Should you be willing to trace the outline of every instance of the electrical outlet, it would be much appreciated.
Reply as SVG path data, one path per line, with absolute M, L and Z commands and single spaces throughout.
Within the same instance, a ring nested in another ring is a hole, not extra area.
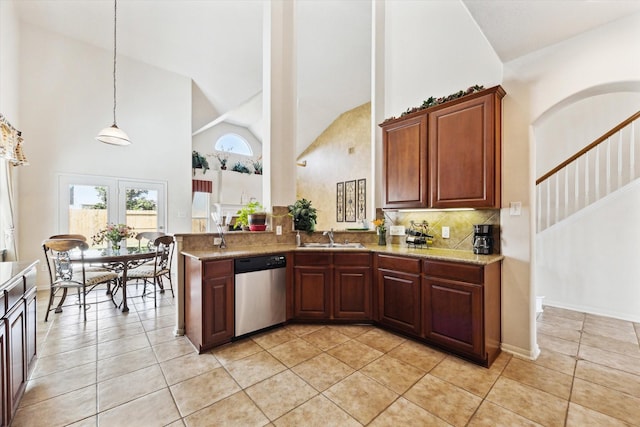
M 276 235 L 282 235 L 282 227 L 283 226 L 280 225 L 276 226 Z
M 442 229 L 442 236 L 445 240 L 446 239 L 450 238 L 450 227 L 448 226 L 443 226 Z
M 214 245 L 220 245 L 222 242 L 222 238 L 218 237 L 214 237 Z

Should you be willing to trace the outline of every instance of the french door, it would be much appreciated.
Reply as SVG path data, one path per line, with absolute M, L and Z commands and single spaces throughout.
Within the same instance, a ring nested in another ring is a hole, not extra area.
M 75 175 L 59 175 L 59 233 L 81 234 L 86 236 L 91 246 L 91 237 L 109 223 L 128 225 L 133 228 L 135 233 L 146 231 L 166 231 L 166 182 L 130 180 L 95 176 Z M 132 240 L 128 245 L 135 244 L 136 240 Z

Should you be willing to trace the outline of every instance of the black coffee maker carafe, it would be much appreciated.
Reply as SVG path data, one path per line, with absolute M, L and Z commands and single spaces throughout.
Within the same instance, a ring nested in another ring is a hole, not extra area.
M 489 224 L 481 224 L 477 225 L 473 225 L 474 229 L 473 244 L 473 250 L 474 254 L 491 254 L 493 249 L 493 226 Z

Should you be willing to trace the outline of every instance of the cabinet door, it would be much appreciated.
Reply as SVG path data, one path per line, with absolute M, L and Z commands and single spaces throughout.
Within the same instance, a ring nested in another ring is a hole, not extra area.
M 294 317 L 301 319 L 328 319 L 331 314 L 331 296 L 330 292 L 331 284 L 331 270 L 329 267 L 325 268 L 311 267 L 295 267 L 294 280 Z
M 426 115 L 422 115 L 383 126 L 383 182 L 384 208 L 405 208 L 428 207 L 427 175 L 427 120 Z
M 367 320 L 371 318 L 371 269 L 368 267 L 335 267 L 334 280 L 334 299 L 333 312 L 335 318 Z
M 36 290 L 34 287 L 30 292 L 25 295 L 26 307 L 26 329 L 27 351 L 27 362 L 28 374 L 35 365 L 34 365 L 36 354 L 36 330 L 37 320 L 36 305 L 37 307 L 36 298 Z
M 6 315 L 8 352 L 7 363 L 8 386 L 7 413 L 8 419 L 12 419 L 17 409 L 18 404 L 27 382 L 27 371 L 26 364 L 27 350 L 25 304 L 24 299 L 14 305 L 14 308 Z
M 8 417 L 7 404 L 8 400 L 7 393 L 7 358 L 6 352 L 7 346 L 6 325 L 6 321 L 4 318 L 0 320 L 0 390 L 1 399 L 0 404 L 0 425 L 4 426 L 8 425 Z
M 424 337 L 432 342 L 441 344 L 452 350 L 484 358 L 483 337 L 482 285 L 471 284 L 430 278 L 423 278 L 423 297 Z
M 500 208 L 500 156 L 499 129 L 496 125 L 495 103 L 500 103 L 492 92 L 484 96 L 439 109 L 429 113 L 429 166 L 431 186 L 430 206 L 436 208 L 471 208 L 475 207 Z
M 202 288 L 203 307 L 202 320 L 203 347 L 208 347 L 230 341 L 234 334 L 234 281 L 233 276 L 223 276 L 219 277 L 203 279 Z
M 383 269 L 379 269 L 377 282 L 379 307 L 378 314 L 380 323 L 404 331 L 413 335 L 418 336 L 421 330 L 420 311 L 420 280 L 419 275 L 387 270 Z

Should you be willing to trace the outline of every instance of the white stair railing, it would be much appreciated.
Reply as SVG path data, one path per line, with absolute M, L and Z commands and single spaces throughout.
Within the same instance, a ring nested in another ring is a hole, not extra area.
M 566 160 L 536 181 L 537 201 L 537 232 L 540 232 L 638 178 L 638 173 L 635 160 L 640 154 L 640 110 L 633 115 L 580 151 Z

